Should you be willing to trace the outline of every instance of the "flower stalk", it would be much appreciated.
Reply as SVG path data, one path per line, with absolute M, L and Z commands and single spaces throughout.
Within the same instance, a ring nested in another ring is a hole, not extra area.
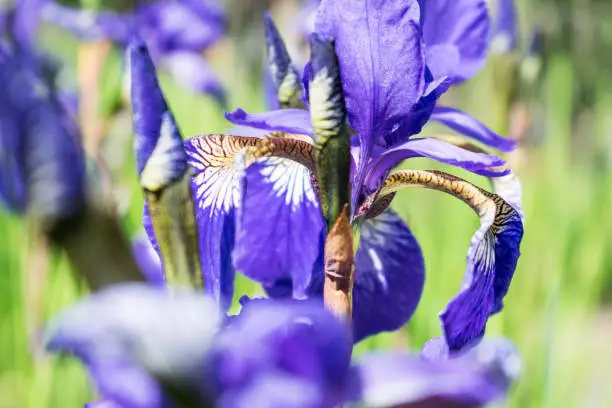
M 353 233 L 350 222 L 350 136 L 346 122 L 346 110 L 338 63 L 333 41 L 324 40 L 314 33 L 311 37 L 311 78 L 309 86 L 310 109 L 313 132 L 316 177 L 318 182 L 321 206 L 328 232 L 324 251 L 324 267 L 325 271 L 324 300 L 326 307 L 338 316 L 350 323 L 352 316 L 352 292 L 355 276 Z

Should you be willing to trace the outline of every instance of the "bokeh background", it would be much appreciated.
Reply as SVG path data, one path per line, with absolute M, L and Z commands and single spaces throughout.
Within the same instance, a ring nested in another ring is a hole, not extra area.
M 524 185 L 525 233 L 519 265 L 503 311 L 489 322 L 487 335 L 505 335 L 517 343 L 524 360 L 524 371 L 504 407 L 612 407 L 612 239 L 612 36 L 612 4 L 607 0 L 518 0 L 517 4 L 520 33 L 519 49 L 507 55 L 492 54 L 485 69 L 473 79 L 449 92 L 441 102 L 466 110 L 498 132 L 520 140 L 518 150 L 506 156 Z M 86 290 L 73 276 L 64 257 L 50 252 L 25 222 L 4 212 L 0 213 L 0 408 L 76 408 L 95 398 L 82 367 L 72 359 L 46 356 L 41 347 L 41 326 L 48 317 L 84 294 Z M 85 125 L 93 135 L 104 136 L 101 143 L 91 142 L 90 150 L 104 162 L 101 183 L 112 192 L 127 235 L 134 236 L 141 232 L 140 219 L 143 197 L 137 186 L 129 111 L 121 108 L 123 80 L 120 51 L 105 44 L 81 44 L 71 35 L 55 27 L 44 26 L 39 43 L 62 63 L 61 85 L 78 93 L 79 81 L 81 102 L 93 98 L 99 102 Z M 377 336 L 358 345 L 357 354 L 376 347 L 421 347 L 426 340 L 441 333 L 437 315 L 459 287 L 463 275 L 466 251 L 479 220 L 463 203 L 433 191 L 410 190 L 394 201 L 396 210 L 405 217 L 422 245 L 426 262 L 427 278 L 423 300 L 411 321 L 401 332 Z M 228 109 L 265 110 L 261 84 L 264 49 L 261 13 L 270 8 L 296 57 L 302 51 L 295 31 L 298 0 L 235 0 L 226 2 L 230 23 L 227 36 L 208 50 L 206 56 L 229 91 Z M 209 97 L 187 91 L 163 73 L 160 80 L 185 137 L 228 130 L 220 105 Z M 235 296 L 259 293 L 257 286 L 239 278 Z M 101 69 L 100 82 L 83 79 L 83 71 Z M 439 168 L 427 160 L 410 160 L 410 167 Z M 479 185 L 487 185 L 484 179 L 460 173 Z M 448 132 L 441 128 L 427 127 L 424 134 Z M 113 6 L 129 7 L 131 2 L 112 0 Z

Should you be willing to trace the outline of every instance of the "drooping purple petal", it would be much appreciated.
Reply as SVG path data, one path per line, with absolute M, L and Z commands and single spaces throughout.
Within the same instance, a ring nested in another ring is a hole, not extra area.
M 119 13 L 108 11 L 100 11 L 96 12 L 88 10 L 76 9 L 62 5 L 54 1 L 46 1 L 41 10 L 41 18 L 51 23 L 69 31 L 78 37 L 87 41 L 95 41 L 109 38 L 121 44 L 127 44 L 131 36 L 135 31 L 135 17 L 130 13 Z
M 416 308 L 421 296 L 424 283 L 424 261 L 419 245 L 403 220 L 393 210 L 389 209 L 374 219 L 365 220 L 361 228 L 360 244 L 355 259 L 356 275 L 353 293 L 353 331 L 354 341 L 357 342 L 366 337 L 385 331 L 397 330 L 409 320 Z
M 427 157 L 444 163 L 463 168 L 474 173 L 486 176 L 497 176 L 509 173 L 507 169 L 494 169 L 505 164 L 504 160 L 496 156 L 487 154 L 472 152 L 442 141 L 435 139 L 412 139 L 408 141 L 385 151 L 368 166 L 368 171 L 366 183 L 369 189 L 375 189 L 377 185 L 386 174 L 391 169 L 405 159 L 416 157 Z
M 485 0 L 428 0 L 424 2 L 423 38 L 427 47 L 446 45 L 446 47 L 438 47 L 432 54 L 433 58 L 427 60 L 427 64 L 435 75 L 442 75 L 451 76 L 454 82 L 459 82 L 471 77 L 482 68 L 486 60 L 486 56 L 489 43 L 489 17 Z M 448 62 L 456 58 L 457 53 L 460 57 L 452 73 L 448 72 L 449 67 Z
M 339 402 L 346 383 L 351 352 L 349 334 L 344 325 L 332 315 L 317 301 L 293 301 L 264 301 L 248 302 L 238 317 L 232 319 L 231 324 L 218 336 L 209 368 L 210 375 L 216 377 L 216 389 L 222 401 L 245 401 L 245 396 L 257 396 L 264 400 L 256 406 L 313 408 L 332 407 Z M 283 394 L 298 391 L 295 395 L 288 396 Z M 228 404 L 223 406 L 249 406 Z M 275 388 L 280 385 L 290 388 Z
M 201 52 L 217 40 L 222 34 L 225 24 L 225 16 L 218 7 L 212 7 L 204 2 L 194 0 L 182 1 L 157 1 L 137 8 L 137 23 L 140 35 L 148 42 L 150 46 L 162 53 L 182 51 L 187 52 Z
M 445 339 L 451 353 L 459 351 L 464 347 L 471 344 L 483 335 L 489 316 L 499 312 L 503 307 L 503 301 L 515 271 L 520 253 L 520 245 L 523 234 L 523 228 L 521 216 L 514 208 L 499 197 L 492 200 L 496 203 L 480 213 L 481 226 L 472 239 L 468 253 L 466 271 L 460 292 L 449 303 L 440 316 L 442 323 Z
M 478 141 L 488 146 L 504 152 L 508 152 L 513 150 L 516 144 L 514 140 L 508 139 L 501 136 L 492 131 L 479 121 L 473 117 L 459 110 L 453 108 L 436 106 L 430 118 L 439 122 L 458 132 L 459 133 Z
M 312 128 L 309 111 L 300 109 L 284 109 L 261 113 L 248 113 L 241 109 L 237 109 L 236 111 L 224 114 L 227 120 L 236 125 L 246 126 L 271 131 L 276 131 L 306 135 L 312 135 Z
M 159 65 L 167 70 L 179 84 L 190 90 L 201 93 L 211 95 L 223 105 L 226 103 L 226 97 L 225 90 L 215 73 L 201 54 L 190 52 L 171 52 L 159 58 Z
M 206 292 L 210 294 L 221 304 L 223 309 L 227 310 L 231 305 L 235 272 L 231 257 L 235 241 L 235 210 L 239 200 L 239 188 L 241 175 L 234 165 L 234 154 L 223 151 L 224 147 L 211 144 L 213 139 L 203 138 L 193 138 L 185 141 L 185 150 L 189 158 L 188 163 L 195 169 L 196 173 L 192 180 L 192 194 L 194 198 L 200 250 L 200 257 Z
M 392 137 L 394 133 L 402 135 L 412 134 L 413 124 L 409 113 L 423 93 L 425 85 L 425 64 L 419 24 L 419 7 L 416 0 L 366 0 L 358 2 L 347 0 L 322 0 L 316 20 L 315 30 L 324 37 L 334 38 L 340 68 L 348 114 L 349 122 L 359 135 L 361 148 L 353 191 L 352 202 L 355 206 L 365 174 L 367 161 L 376 139 Z
M 324 224 L 317 196 L 311 185 L 310 171 L 305 167 L 288 159 L 269 158 L 259 161 L 249 167 L 243 187 L 241 205 L 237 222 L 237 234 L 233 258 L 235 266 L 248 277 L 267 286 L 272 286 L 280 280 L 290 280 L 292 284 L 291 293 L 294 298 L 303 298 L 324 243 Z
M 155 286 L 165 286 L 165 279 L 163 273 L 163 269 L 160 257 L 158 253 L 151 243 L 148 237 L 144 234 L 139 234 L 132 241 L 132 254 L 141 271 L 148 282 Z M 150 216 L 146 218 L 150 221 Z M 150 226 L 151 230 L 152 232 L 152 226 Z
M 492 32 L 491 49 L 498 54 L 502 54 L 510 52 L 516 49 L 518 40 L 517 37 L 517 23 L 516 8 L 514 0 L 498 0 L 496 10 Z
M 488 317 L 502 309 L 504 298 L 507 292 L 517 264 L 523 232 L 521 211 L 516 209 L 500 196 L 482 189 L 460 178 L 440 171 L 430 170 L 398 170 L 391 173 L 376 193 L 379 201 L 373 203 L 371 209 L 383 204 L 388 205 L 388 199 L 403 188 L 418 186 L 443 192 L 461 200 L 470 206 L 480 218 L 481 227 L 477 230 L 472 239 L 467 258 L 467 265 L 462 286 L 458 294 L 449 303 L 440 316 L 444 335 L 444 343 L 437 341 L 428 346 L 428 353 L 454 355 L 463 352 L 477 343 L 484 334 Z M 514 192 L 518 183 L 510 179 L 503 187 L 504 192 Z
M 164 408 L 166 399 L 155 377 L 160 377 L 179 384 L 200 388 L 205 379 L 203 374 L 210 345 L 220 323 L 220 315 L 213 301 L 199 293 L 183 289 L 170 292 L 142 284 L 126 284 L 111 287 L 82 300 L 56 316 L 46 328 L 46 346 L 48 350 L 72 354 L 84 362 L 103 397 L 123 407 L 132 408 Z
M 418 243 L 403 220 L 392 209 L 388 209 L 376 218 L 365 220 L 362 225 L 359 247 L 355 257 L 355 281 L 353 291 L 353 341 L 358 342 L 369 336 L 385 331 L 397 330 L 409 320 L 418 305 L 424 284 L 424 261 Z M 323 297 L 324 274 L 313 272 L 309 295 L 315 297 Z M 291 288 L 288 282 L 277 282 L 272 291 L 282 293 L 283 289 Z
M 131 101 L 133 113 L 133 125 L 135 136 L 134 143 L 138 170 L 142 187 L 154 191 L 181 178 L 187 170 L 186 155 L 184 151 L 182 138 L 179 130 L 169 109 L 157 80 L 156 71 L 145 44 L 141 41 L 137 40 L 130 44 L 127 52 L 130 64 L 131 86 Z
M 455 359 L 439 361 L 426 361 L 416 356 L 400 352 L 380 352 L 369 355 L 359 361 L 352 372 L 361 390 L 357 398 L 367 406 L 384 407 L 427 408 L 479 407 L 494 402 L 500 402 L 507 395 L 510 384 L 519 376 L 521 369 L 521 362 L 515 347 L 507 340 L 486 341 L 467 354 Z

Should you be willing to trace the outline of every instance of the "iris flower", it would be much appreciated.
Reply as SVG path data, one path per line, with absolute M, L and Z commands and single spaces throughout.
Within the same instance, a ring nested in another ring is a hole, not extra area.
M 426 361 L 411 353 L 399 351 L 377 352 L 358 359 L 351 365 L 351 341 L 344 325 L 315 301 L 254 301 L 247 303 L 240 315 L 229 321 L 224 321 L 214 301 L 201 293 L 176 290 L 172 293 L 148 286 L 133 284 L 109 288 L 92 295 L 56 316 L 46 328 L 46 347 L 53 351 L 73 354 L 84 362 L 104 400 L 88 406 L 122 408 L 162 408 L 179 406 L 236 408 L 253 407 L 325 408 L 344 403 L 361 403 L 369 407 L 477 407 L 503 398 L 511 382 L 520 372 L 520 361 L 512 345 L 502 340 L 486 341 L 458 358 L 444 361 Z
M 84 188 L 85 164 L 82 151 L 80 147 L 78 130 L 67 114 L 53 83 L 54 69 L 48 60 L 12 42 L 5 42 L 0 49 L 0 92 L 3 96 L 0 105 L 0 198 L 9 209 L 19 213 L 27 211 L 44 223 L 65 219 L 79 210 L 84 202 Z
M 70 31 L 80 38 L 87 40 L 97 40 L 108 39 L 121 46 L 126 46 L 135 34 L 146 42 L 157 65 L 170 73 L 177 82 L 194 91 L 210 94 L 221 102 L 225 102 L 225 92 L 216 75 L 201 54 L 221 37 L 226 23 L 224 12 L 213 0 L 206 1 L 192 0 L 161 0 L 150 2 L 140 2 L 133 10 L 124 12 L 80 10 L 70 8 L 48 0 L 28 0 L 41 2 L 42 18 Z
M 432 98 L 436 99 L 446 91 L 446 87 L 461 83 L 475 75 L 485 64 L 491 40 L 491 31 L 497 35 L 505 32 L 509 35 L 515 18 L 512 0 L 500 0 L 494 30 L 489 29 L 492 24 L 486 0 L 420 0 L 419 3 L 423 53 L 427 64 L 426 73 L 429 82 L 433 78 L 439 81 L 445 81 Z M 500 137 L 475 118 L 464 112 L 450 107 L 440 106 L 430 107 L 431 111 L 427 114 L 429 119 L 441 123 L 457 132 L 504 152 L 511 151 L 514 147 L 514 141 Z M 320 0 L 303 1 L 300 17 L 302 24 L 298 24 L 302 32 L 308 33 L 314 30 L 315 15 L 318 10 L 315 6 Z
M 475 65 L 470 48 L 463 54 L 460 40 L 455 47 L 467 68 L 450 76 L 434 77 L 427 60 L 427 38 L 420 26 L 422 20 L 418 1 L 322 1 L 317 19 L 315 38 L 333 38 L 341 77 L 341 87 L 328 61 L 312 60 L 303 81 L 309 83 L 308 110 L 292 108 L 252 115 L 240 110 L 227 115 L 232 122 L 268 131 L 265 138 L 205 134 L 185 141 L 190 165 L 196 170 L 193 189 L 200 241 L 202 267 L 218 286 L 237 269 L 264 285 L 271 297 L 288 296 L 299 299 L 322 295 L 322 252 L 325 230 L 316 183 L 311 183 L 313 166 L 312 131 L 344 127 L 342 98 L 337 97 L 343 93 L 352 137 L 353 170 L 351 177 L 352 224 L 361 232 L 356 256 L 353 324 L 355 341 L 376 333 L 397 329 L 407 322 L 418 304 L 424 282 L 424 264 L 418 243 L 403 220 L 388 207 L 396 192 L 408 186 L 418 186 L 443 191 L 464 201 L 479 215 L 482 225 L 471 240 L 463 286 L 441 315 L 446 352 L 457 353 L 482 338 L 489 315 L 499 312 L 517 263 L 523 231 L 520 203 L 520 184 L 498 156 L 478 152 L 479 148 L 467 143 L 467 149 L 434 138 L 414 138 L 431 116 L 438 97 Z M 394 166 L 411 157 L 426 157 L 492 178 L 497 195 L 448 174 L 436 171 L 392 171 Z M 471 122 L 463 126 L 467 134 L 488 145 L 506 149 L 513 143 Z M 280 61 L 272 75 L 293 72 Z M 283 81 L 279 76 L 275 82 L 280 91 Z M 425 23 L 433 16 L 433 12 L 424 15 Z M 281 47 L 275 55 L 283 55 Z

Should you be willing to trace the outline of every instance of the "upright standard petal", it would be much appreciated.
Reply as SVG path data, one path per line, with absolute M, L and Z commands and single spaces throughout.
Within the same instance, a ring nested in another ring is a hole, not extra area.
M 216 390 L 222 401 L 227 401 L 227 407 L 256 405 L 270 407 L 284 406 L 306 408 L 332 407 L 341 401 L 347 379 L 351 350 L 349 334 L 344 325 L 325 309 L 319 301 L 264 301 L 247 302 L 243 310 L 219 336 L 212 351 L 213 355 L 209 368 L 210 376 L 216 376 Z M 244 404 L 247 396 L 258 397 L 248 405 Z M 283 394 L 287 392 L 298 392 L 291 398 Z
M 440 316 L 442 321 L 445 340 L 451 355 L 461 352 L 465 347 L 470 347 L 483 336 L 489 316 L 500 311 L 514 273 L 520 253 L 520 244 L 523 234 L 523 226 L 520 214 L 500 196 L 481 189 L 461 179 L 439 171 L 404 170 L 394 172 L 388 177 L 379 193 L 379 200 L 406 187 L 415 185 L 444 192 L 453 195 L 468 204 L 478 215 L 482 224 L 473 236 L 467 256 L 467 266 L 461 290 L 449 303 Z
M 361 390 L 359 399 L 369 407 L 438 408 L 465 407 L 479 407 L 494 402 L 500 402 L 507 395 L 510 384 L 520 375 L 520 358 L 514 346 L 508 340 L 493 340 L 485 342 L 467 354 L 456 359 L 441 361 L 427 361 L 413 355 L 399 352 L 375 353 L 362 358 L 355 367 L 353 373 Z
M 395 134 L 409 134 L 413 124 L 409 113 L 423 93 L 425 85 L 425 64 L 419 22 L 419 7 L 416 0 L 366 0 L 358 2 L 347 0 L 322 0 L 316 20 L 315 31 L 324 37 L 334 38 L 338 58 L 350 124 L 357 131 L 360 141 L 360 150 L 351 203 L 356 204 L 365 175 L 366 165 L 376 138 L 391 138 Z
M 238 219 L 236 242 L 233 257 L 235 266 L 247 276 L 270 288 L 280 280 L 292 281 L 291 294 L 293 298 L 303 298 L 320 255 L 325 234 L 324 224 L 317 195 L 311 184 L 311 174 L 307 167 L 287 159 L 267 158 L 255 163 L 247 169 L 245 180 L 242 187 L 242 199 Z
M 425 0 L 424 5 L 423 37 L 428 49 L 435 46 L 428 55 L 427 63 L 435 77 L 444 76 L 452 77 L 454 82 L 459 82 L 471 77 L 481 69 L 486 60 L 486 55 L 489 44 L 489 19 L 486 0 Z M 458 61 L 455 66 L 448 64 L 449 61 Z
M 490 147 L 504 152 L 508 152 L 514 149 L 516 142 L 513 140 L 505 138 L 492 131 L 479 121 L 466 113 L 456 109 L 448 107 L 438 107 L 434 108 L 431 119 L 439 122 L 463 135 L 482 143 Z
M 416 240 L 403 220 L 393 211 L 389 209 L 375 218 L 364 221 L 361 227 L 360 243 L 355 259 L 356 272 L 353 293 L 353 329 L 354 341 L 357 342 L 368 336 L 385 331 L 395 331 L 408 322 L 415 310 L 421 297 L 424 283 L 424 262 L 421 250 Z

